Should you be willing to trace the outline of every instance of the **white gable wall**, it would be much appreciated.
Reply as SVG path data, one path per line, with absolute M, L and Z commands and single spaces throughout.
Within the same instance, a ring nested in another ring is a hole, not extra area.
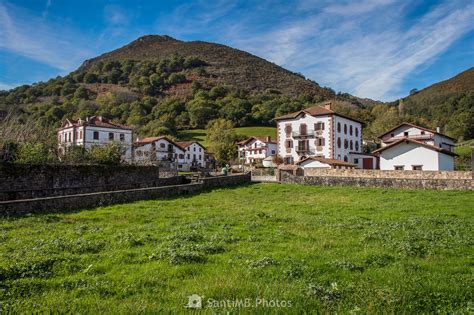
M 396 166 L 404 166 L 404 170 L 412 170 L 413 165 L 422 165 L 422 170 L 439 170 L 438 158 L 439 154 L 438 152 L 413 143 L 401 143 L 385 150 L 380 153 L 380 170 L 394 170 Z

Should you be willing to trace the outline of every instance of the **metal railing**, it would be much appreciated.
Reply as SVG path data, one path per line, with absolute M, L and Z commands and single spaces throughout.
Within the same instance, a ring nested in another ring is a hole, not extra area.
M 314 130 L 307 130 L 307 131 L 303 133 L 299 132 L 292 132 L 292 137 L 295 138 L 313 138 L 317 135 L 316 134 Z

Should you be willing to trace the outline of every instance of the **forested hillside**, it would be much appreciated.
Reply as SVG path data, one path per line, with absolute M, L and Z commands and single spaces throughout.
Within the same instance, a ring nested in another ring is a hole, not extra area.
M 145 36 L 117 50 L 87 61 L 77 70 L 64 77 L 58 77 L 51 80 L 0 92 L 0 109 L 11 113 L 25 122 L 30 120 L 54 129 L 64 118 L 76 118 L 94 115 L 101 115 L 135 127 L 136 133 L 143 136 L 171 135 L 177 136 L 179 130 L 202 128 L 213 119 L 222 118 L 232 121 L 235 127 L 252 126 L 272 126 L 274 117 L 298 110 L 322 101 L 332 101 L 336 110 L 366 122 L 364 137 L 373 138 L 388 128 L 403 121 L 408 121 L 432 128 L 439 126 L 448 134 L 459 139 L 469 139 L 474 137 L 473 127 L 474 123 L 473 68 L 459 76 L 410 95 L 401 102 L 383 103 L 357 98 L 346 93 L 336 93 L 328 88 L 322 88 L 316 83 L 255 56 L 223 45 L 201 42 L 183 42 L 164 36 Z

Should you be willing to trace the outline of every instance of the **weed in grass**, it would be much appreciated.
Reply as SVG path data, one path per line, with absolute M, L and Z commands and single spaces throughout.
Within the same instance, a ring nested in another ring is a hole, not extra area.
M 334 302 L 342 298 L 342 294 L 339 290 L 338 284 L 335 282 L 330 283 L 332 284 L 325 285 L 310 283 L 307 287 L 307 296 L 316 298 L 324 302 Z
M 391 264 L 395 261 L 395 257 L 392 256 L 387 254 L 372 254 L 368 256 L 364 259 L 364 264 L 368 266 L 379 267 L 383 267 L 387 266 Z
M 364 266 L 359 266 L 349 261 L 345 261 L 337 260 L 330 263 L 330 266 L 340 269 L 350 271 L 357 271 L 362 272 L 366 269 L 365 268 Z
M 278 265 L 278 262 L 274 259 L 270 257 L 263 257 L 262 259 L 254 260 L 248 260 L 247 263 L 250 269 L 251 268 L 265 268 L 265 267 Z
M 155 238 L 148 234 L 143 236 L 138 236 L 132 233 L 122 233 L 117 236 L 118 242 L 120 244 L 122 244 L 129 247 L 133 247 L 142 246 L 149 242 L 155 241 Z

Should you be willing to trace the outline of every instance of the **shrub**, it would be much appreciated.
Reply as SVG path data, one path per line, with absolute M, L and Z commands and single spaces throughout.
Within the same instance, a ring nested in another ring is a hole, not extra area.
M 90 151 L 91 161 L 98 164 L 113 165 L 119 165 L 122 159 L 122 156 L 125 152 L 125 148 L 121 144 L 117 143 L 113 143 L 103 146 L 93 146 Z

